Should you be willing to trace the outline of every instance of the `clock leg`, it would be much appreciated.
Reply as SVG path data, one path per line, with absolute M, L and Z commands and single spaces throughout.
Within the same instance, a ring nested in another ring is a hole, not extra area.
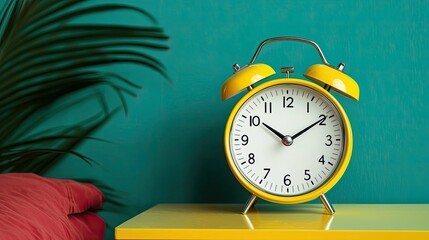
M 256 196 L 252 194 L 248 199 L 241 213 L 241 214 L 246 215 L 249 210 L 255 203 L 257 199 L 257 197 Z
M 329 202 L 328 200 L 324 194 L 322 194 L 321 193 L 320 198 L 325 208 L 331 216 L 332 215 L 336 212 L 335 211 L 333 207 Z

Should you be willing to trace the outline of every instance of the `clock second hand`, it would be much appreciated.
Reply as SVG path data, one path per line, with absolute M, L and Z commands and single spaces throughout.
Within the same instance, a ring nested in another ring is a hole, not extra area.
M 262 124 L 277 136 L 280 138 L 284 146 L 289 146 L 293 143 L 293 139 L 292 137 L 288 135 L 284 135 L 270 126 L 264 123 L 262 123 Z

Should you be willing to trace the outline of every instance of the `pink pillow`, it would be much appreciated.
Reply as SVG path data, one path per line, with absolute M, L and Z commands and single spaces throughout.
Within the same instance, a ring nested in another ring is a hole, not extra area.
M 0 174 L 0 239 L 103 239 L 104 235 L 105 224 L 103 220 L 90 210 L 101 209 L 103 199 L 103 194 L 95 186 L 70 180 L 63 180 L 41 177 L 35 174 L 23 173 L 10 173 L 8 174 Z

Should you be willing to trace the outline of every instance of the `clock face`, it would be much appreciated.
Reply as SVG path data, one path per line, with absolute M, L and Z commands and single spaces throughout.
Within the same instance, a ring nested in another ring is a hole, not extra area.
M 260 89 L 254 93 L 250 92 L 251 96 L 241 105 L 233 117 L 227 138 L 230 155 L 230 159 L 243 177 L 254 187 L 266 193 L 283 197 L 290 197 L 302 195 L 313 191 L 319 188 L 332 177 L 343 159 L 344 147 L 346 143 L 344 124 L 340 113 L 333 103 L 323 94 L 306 84 L 288 83 L 283 82 Z

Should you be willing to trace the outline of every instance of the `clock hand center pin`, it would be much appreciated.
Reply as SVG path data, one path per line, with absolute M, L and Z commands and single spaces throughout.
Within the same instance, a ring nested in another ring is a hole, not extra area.
M 284 135 L 270 126 L 265 123 L 262 123 L 263 125 L 277 136 L 280 138 L 283 145 L 288 146 L 292 145 L 293 141 L 293 137 L 292 137 L 288 135 Z

